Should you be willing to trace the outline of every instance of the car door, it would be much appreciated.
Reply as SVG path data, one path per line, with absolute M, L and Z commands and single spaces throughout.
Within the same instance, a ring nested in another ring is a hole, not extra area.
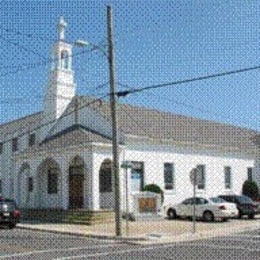
M 190 198 L 185 200 L 181 203 L 180 203 L 176 209 L 177 215 L 185 217 L 188 216 L 190 216 L 190 211 L 193 200 L 194 199 Z
M 205 210 L 208 209 L 208 200 L 204 198 L 196 198 L 195 205 L 195 213 L 197 217 L 202 217 Z

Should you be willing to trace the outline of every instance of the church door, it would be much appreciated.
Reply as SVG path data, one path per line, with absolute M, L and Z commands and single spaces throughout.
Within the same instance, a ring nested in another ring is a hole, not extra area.
M 84 175 L 81 173 L 83 172 L 80 168 L 82 167 L 72 167 L 70 168 L 69 181 L 69 208 L 83 208 L 84 206 Z

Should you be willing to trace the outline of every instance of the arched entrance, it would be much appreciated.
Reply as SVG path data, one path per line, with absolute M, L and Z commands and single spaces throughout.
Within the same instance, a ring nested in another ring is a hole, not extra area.
M 29 199 L 29 188 L 28 184 L 30 173 L 30 167 L 28 163 L 24 163 L 21 167 L 18 176 L 18 203 L 19 207 L 23 208 L 28 207 Z
M 107 159 L 102 162 L 99 173 L 99 181 L 100 201 L 100 208 L 105 209 L 113 209 L 115 204 L 115 199 L 113 189 L 113 183 L 112 168 L 112 164 L 111 160 Z
M 61 206 L 61 182 L 60 184 L 61 176 L 61 171 L 58 163 L 52 158 L 47 158 L 38 166 L 37 171 L 37 185 L 38 203 L 38 207 L 41 208 L 60 208 Z
M 69 169 L 69 208 L 83 208 L 84 206 L 84 179 L 85 166 L 84 161 L 81 156 L 77 156 L 75 157 L 74 157 L 70 164 Z

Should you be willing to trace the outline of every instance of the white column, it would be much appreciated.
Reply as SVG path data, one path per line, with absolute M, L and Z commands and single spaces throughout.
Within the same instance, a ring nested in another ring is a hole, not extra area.
M 18 162 L 16 163 L 14 163 L 13 172 L 13 180 L 14 184 L 13 182 L 14 188 L 13 192 L 13 197 L 16 201 L 18 204 L 19 197 L 18 199 L 19 193 L 19 172 L 20 166 Z
M 92 210 L 99 210 L 100 208 L 100 199 L 99 182 L 99 170 L 93 170 L 92 173 L 93 173 L 92 176 Z
M 33 190 L 34 191 L 30 192 L 29 197 L 30 207 L 34 208 L 37 207 L 37 191 L 38 193 L 37 184 L 37 168 L 36 164 L 32 162 L 30 165 L 30 175 L 33 179 Z
M 68 209 L 69 203 L 69 171 L 68 173 L 69 166 L 68 164 L 63 162 L 60 166 L 61 173 L 60 174 L 60 205 L 64 210 Z
M 100 200 L 99 183 L 99 172 L 101 164 L 94 158 L 92 158 L 92 171 L 90 174 L 91 192 L 91 198 L 92 202 L 91 207 L 92 210 L 99 210 L 100 208 Z

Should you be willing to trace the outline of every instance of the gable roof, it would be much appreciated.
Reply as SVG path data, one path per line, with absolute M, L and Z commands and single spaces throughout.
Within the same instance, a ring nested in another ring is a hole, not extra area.
M 179 143 L 194 144 L 194 145 L 198 144 L 211 147 L 226 148 L 234 148 L 241 151 L 251 152 L 257 148 L 253 140 L 259 132 L 248 129 L 196 118 L 188 116 L 179 115 L 167 112 L 158 111 L 158 110 L 118 103 L 118 122 L 120 130 L 125 134 L 142 137 L 149 137 L 156 140 L 168 141 L 173 141 Z M 78 98 L 79 108 L 86 106 L 90 106 L 101 114 L 108 120 L 111 120 L 111 116 L 110 103 L 106 101 L 93 102 L 98 100 L 90 97 L 82 96 Z
M 4 124 L 0 125 L 0 138 L 2 138 L 4 139 L 6 135 L 11 135 L 17 133 L 20 135 L 21 135 L 26 132 L 37 129 L 40 125 L 41 125 L 43 116 L 43 112 L 36 112 L 36 113 L 20 118 Z
M 187 144 L 208 146 L 214 148 L 220 148 L 235 149 L 246 153 L 254 151 L 258 148 L 255 142 L 255 137 L 259 135 L 259 132 L 244 128 L 236 127 L 231 125 L 180 115 L 132 105 L 118 103 L 118 120 L 119 128 L 125 135 L 139 137 L 148 137 L 155 140 L 170 141 Z M 75 111 L 75 102 L 79 103 L 77 104 L 78 109 L 83 109 L 87 106 L 99 113 L 107 121 L 111 122 L 111 117 L 110 102 L 98 100 L 97 98 L 84 96 L 77 96 L 72 101 L 67 108 L 62 116 L 65 117 Z M 67 142 L 66 145 L 87 142 L 91 140 L 99 142 L 107 142 L 109 139 L 96 132 L 95 133 L 89 129 L 84 129 L 82 125 L 80 129 L 74 129 L 68 133 L 62 132 L 60 136 L 56 136 L 52 140 L 48 140 L 48 145 L 52 143 L 59 142 L 63 143 Z M 16 131 L 19 131 L 20 134 L 40 127 L 42 120 L 43 112 L 39 112 L 31 115 L 0 126 L 1 135 Z M 72 133 L 76 134 L 76 130 L 81 138 L 77 138 L 73 141 Z M 65 140 L 61 135 L 66 136 Z M 90 131 L 87 135 L 85 131 Z
M 46 150 L 50 151 L 59 148 L 67 148 L 72 146 L 76 146 L 83 145 L 87 143 L 93 143 L 91 142 L 102 143 L 108 143 L 108 144 L 112 143 L 110 139 L 84 127 L 85 126 L 77 125 L 72 125 L 72 126 L 46 139 L 39 145 L 35 145 L 26 149 L 24 152 L 33 152 L 46 151 Z

